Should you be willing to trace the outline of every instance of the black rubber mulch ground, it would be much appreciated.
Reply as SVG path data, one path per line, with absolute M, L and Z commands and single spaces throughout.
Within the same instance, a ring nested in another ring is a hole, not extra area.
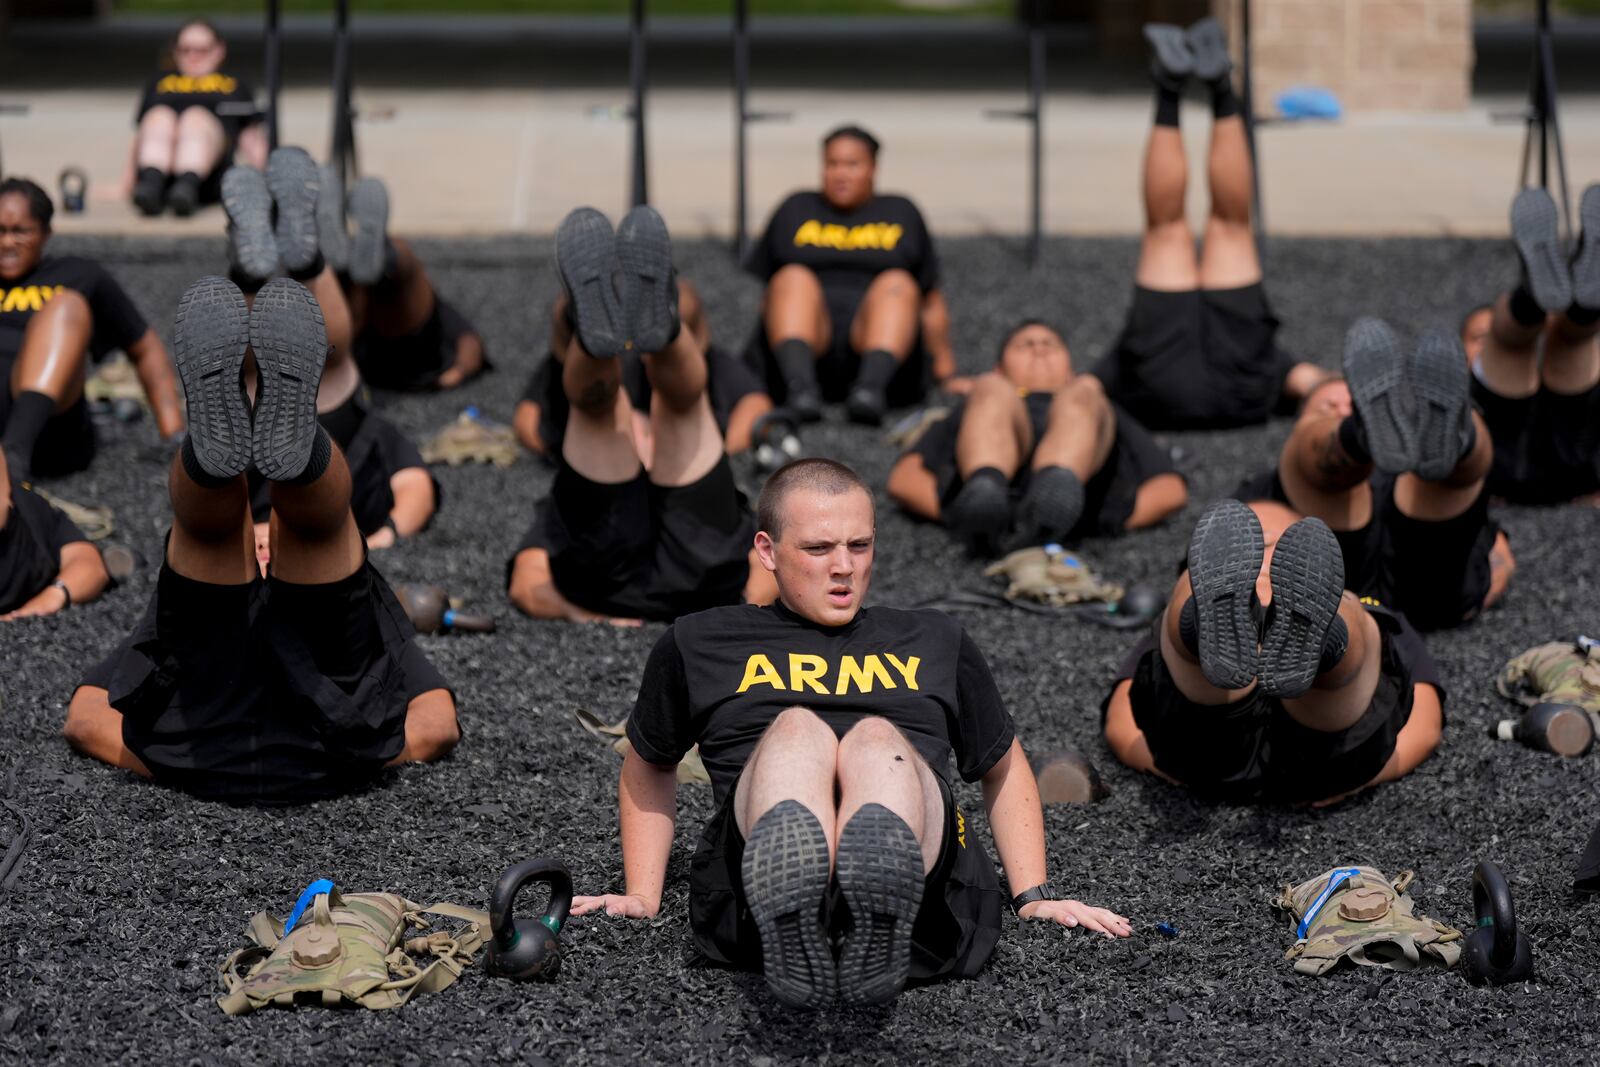
M 614 756 L 573 725 L 574 708 L 621 716 L 660 626 L 631 631 L 528 622 L 502 600 L 502 564 L 550 474 L 530 460 L 510 470 L 442 470 L 445 509 L 431 531 L 378 561 L 390 578 L 437 580 L 502 619 L 497 636 L 424 640 L 426 650 L 458 687 L 467 739 L 446 765 L 404 770 L 365 795 L 290 811 L 237 810 L 195 801 L 75 757 L 58 734 L 76 677 L 135 621 L 152 587 L 153 569 L 94 605 L 0 630 L 0 673 L 8 737 L 0 785 L 35 825 L 16 886 L 0 903 L 0 1058 L 61 1062 L 749 1062 L 1192 1061 L 1576 1062 L 1597 1057 L 1600 904 L 1576 900 L 1569 889 L 1574 861 L 1596 817 L 1597 757 L 1565 761 L 1487 739 L 1485 726 L 1506 712 L 1488 682 L 1509 653 L 1600 625 L 1595 509 L 1500 510 L 1521 564 L 1510 599 L 1472 627 L 1429 640 L 1451 692 L 1443 750 L 1408 779 L 1326 812 L 1212 806 L 1120 769 L 1099 740 L 1097 706 L 1128 637 L 1011 611 L 968 612 L 1030 751 L 1072 743 L 1096 758 L 1114 793 L 1102 806 L 1047 813 L 1052 875 L 1075 894 L 1131 916 L 1137 936 L 1118 942 L 1008 921 L 993 962 L 977 980 L 911 991 L 890 1008 L 805 1019 L 776 1010 L 758 980 L 693 964 L 685 920 L 688 852 L 709 796 L 686 791 L 663 911 L 655 922 L 577 921 L 568 929 L 566 969 L 555 984 L 520 988 L 473 971 L 452 989 L 391 1014 L 302 1010 L 229 1020 L 215 1008 L 216 968 L 257 909 L 285 911 L 308 880 L 327 874 L 346 887 L 481 905 L 498 870 L 529 853 L 561 855 L 586 890 L 619 885 Z M 1523 924 L 1537 942 L 1538 982 L 1489 992 L 1469 988 L 1458 975 L 1354 971 L 1320 979 L 1298 977 L 1282 958 L 1291 933 L 1266 905 L 1277 886 L 1349 861 L 1417 871 L 1421 909 L 1457 925 L 1470 923 L 1470 870 L 1485 855 L 1509 871 Z M 1405 329 L 1453 321 L 1512 275 L 1512 257 L 1500 242 L 1434 241 L 1278 241 L 1271 249 L 1272 292 L 1294 351 L 1332 364 L 1346 324 L 1360 312 L 1384 315 Z M 1083 364 L 1110 342 L 1126 306 L 1136 246 L 1130 240 L 1052 241 L 1043 270 L 1026 273 L 1011 242 L 972 240 L 942 245 L 960 358 L 971 369 L 988 362 L 1002 326 L 1029 312 L 1059 321 Z M 419 436 L 471 401 L 504 419 L 541 344 L 552 283 L 548 241 L 424 242 L 439 287 L 481 325 L 500 370 L 458 395 L 387 400 L 387 414 Z M 1085 550 L 1109 577 L 1165 583 L 1200 508 L 1273 456 L 1287 429 L 1281 422 L 1258 430 L 1176 437 L 1195 502 L 1169 527 Z M 168 517 L 161 453 L 149 422 L 111 430 L 95 470 L 52 487 L 68 497 L 114 505 L 121 533 L 156 559 Z M 222 265 L 222 242 L 62 241 L 59 248 L 103 254 L 163 333 L 185 283 Z M 982 578 L 939 533 L 882 508 L 876 603 L 909 603 Z M 681 268 L 702 285 L 718 332 L 736 342 L 752 324 L 758 290 L 718 245 L 683 246 Z M 810 437 L 815 450 L 846 458 L 880 486 L 892 457 L 874 433 L 831 424 Z M 982 825 L 977 791 L 963 788 L 961 802 Z M 1175 941 L 1156 935 L 1160 920 L 1179 927 Z

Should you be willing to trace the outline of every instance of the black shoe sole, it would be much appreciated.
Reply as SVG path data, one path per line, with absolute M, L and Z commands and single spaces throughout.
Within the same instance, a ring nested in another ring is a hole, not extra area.
M 838 969 L 839 997 L 843 1004 L 860 1006 L 886 1003 L 900 994 L 909 976 L 912 930 L 926 887 L 921 848 L 911 828 L 895 813 L 879 804 L 867 804 L 857 811 L 840 833 L 837 860 L 839 889 L 852 917 L 852 928 L 841 951 Z
M 279 277 L 267 283 L 255 296 L 250 322 L 250 343 L 259 375 L 253 441 L 253 466 L 270 481 L 292 480 L 304 472 L 311 455 L 318 427 L 316 401 L 327 352 L 327 337 L 321 309 L 312 294 L 299 282 Z
M 1251 510 L 1237 500 L 1225 499 L 1213 504 L 1198 520 L 1188 548 L 1188 567 L 1198 630 L 1197 651 L 1202 671 L 1211 684 L 1225 690 L 1245 689 L 1257 676 L 1259 663 L 1258 632 L 1251 601 L 1264 556 L 1264 540 L 1259 521 Z
M 1180 26 L 1162 23 L 1148 23 L 1143 26 L 1143 34 L 1153 53 L 1153 75 L 1159 82 L 1173 88 L 1181 89 L 1184 81 L 1194 73 L 1194 60 L 1190 51 L 1186 33 Z
M 1059 472 L 1049 472 L 1043 477 L 1035 470 L 1026 495 L 1019 506 L 1018 524 L 1031 545 L 1068 538 L 1082 517 L 1085 504 L 1084 486 L 1073 472 L 1060 467 Z
M 1276 544 L 1270 569 L 1273 594 L 1270 609 L 1271 620 L 1262 638 L 1260 685 L 1265 695 L 1291 699 L 1309 690 L 1320 668 L 1325 638 L 1338 610 L 1344 588 L 1344 566 L 1338 542 L 1329 528 L 1320 519 L 1308 518 L 1296 522 L 1285 531 Z
M 1344 373 L 1354 406 L 1366 430 L 1369 451 L 1375 466 L 1386 473 L 1400 473 L 1412 469 L 1416 452 L 1413 423 L 1407 402 L 1408 385 L 1405 360 L 1399 340 L 1387 324 L 1377 318 L 1363 317 L 1353 324 L 1346 336 L 1343 358 Z
M 1457 335 L 1439 330 L 1430 330 L 1421 337 L 1412 358 L 1409 375 L 1414 402 L 1415 473 L 1426 480 L 1437 481 L 1449 475 L 1461 460 L 1467 421 L 1470 417 L 1470 387 L 1464 351 Z
M 1577 251 L 1571 264 L 1572 302 L 1582 309 L 1600 312 L 1600 183 L 1585 189 L 1580 202 L 1580 232 Z
M 999 547 L 1011 524 L 1011 507 L 1009 488 L 986 478 L 966 482 L 944 512 L 944 524 L 957 535 L 969 551 L 977 555 L 992 555 Z
M 387 228 L 390 206 L 386 186 L 376 178 L 364 178 L 356 183 L 349 194 L 348 215 L 354 223 L 354 234 L 347 247 L 348 274 L 353 282 L 364 285 L 374 285 L 382 279 L 387 255 Z
M 319 187 L 316 213 L 318 244 L 326 263 L 337 272 L 347 272 L 349 264 L 350 238 L 346 228 L 345 191 L 341 184 L 337 167 L 325 164 L 319 171 Z
M 878 395 L 867 389 L 852 389 L 846 398 L 844 406 L 847 418 L 854 424 L 877 427 L 881 425 L 886 413 L 886 404 Z
M 788 1007 L 804 1010 L 820 1009 L 834 999 L 837 977 L 822 912 L 830 875 L 828 839 L 816 817 L 797 801 L 785 800 L 766 812 L 752 829 L 744 849 L 741 872 L 745 896 L 761 938 L 764 979 L 775 998 Z
M 192 184 L 181 180 L 175 182 L 168 196 L 168 203 L 175 217 L 184 218 L 191 217 L 197 209 L 199 204 L 199 189 Z
M 596 209 L 577 208 L 564 218 L 558 229 L 555 242 L 555 264 L 559 279 L 568 297 L 573 322 L 581 345 L 592 356 L 604 358 L 618 356 L 624 349 L 626 322 L 613 279 L 619 268 L 616 252 L 616 238 L 608 219 Z
M 279 254 L 272 226 L 272 199 L 264 173 L 249 167 L 235 165 L 225 172 L 222 183 L 222 203 L 230 224 L 229 236 L 234 264 L 246 276 L 256 281 L 263 281 L 279 271 Z
M 282 146 L 271 153 L 267 171 L 267 184 L 276 207 L 275 238 L 279 258 L 286 272 L 305 271 L 314 264 L 318 253 L 316 212 L 320 180 L 317 165 L 303 149 Z
M 1227 76 L 1233 67 L 1228 49 L 1225 32 L 1217 19 L 1208 16 L 1197 21 L 1184 32 L 1192 59 L 1192 74 L 1199 82 L 1214 83 Z
M 802 391 L 789 388 L 785 404 L 799 422 L 806 424 L 821 422 L 823 414 L 823 403 L 819 390 L 813 389 Z
M 676 278 L 673 269 L 670 236 L 663 219 L 653 208 L 641 204 L 629 211 L 617 228 L 615 245 L 620 274 L 620 301 L 628 326 L 623 349 L 643 353 L 658 352 L 666 348 L 677 334 L 680 327 Z
M 1534 187 L 1521 190 L 1514 199 L 1511 214 L 1512 237 L 1525 274 L 1527 285 L 1536 303 L 1547 312 L 1564 312 L 1573 302 L 1572 276 L 1562 251 L 1557 207 L 1547 191 Z
M 173 329 L 173 358 L 185 391 L 189 441 L 202 469 L 214 478 L 231 479 L 248 470 L 252 457 L 252 434 L 249 408 L 242 390 L 242 368 L 249 337 L 249 312 L 241 290 L 225 278 L 210 275 L 193 283 L 180 298 Z

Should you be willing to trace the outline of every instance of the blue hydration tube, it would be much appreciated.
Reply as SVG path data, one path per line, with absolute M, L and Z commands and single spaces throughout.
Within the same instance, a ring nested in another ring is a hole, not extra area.
M 285 937 L 293 930 L 306 908 L 312 904 L 317 896 L 332 893 L 335 887 L 333 882 L 328 879 L 319 879 L 309 884 L 300 895 L 285 924 L 284 931 Z
M 1337 887 L 1346 881 L 1359 875 L 1359 868 L 1352 867 L 1335 870 L 1326 887 L 1314 901 L 1297 928 L 1297 940 L 1305 941 L 1311 923 L 1330 898 Z

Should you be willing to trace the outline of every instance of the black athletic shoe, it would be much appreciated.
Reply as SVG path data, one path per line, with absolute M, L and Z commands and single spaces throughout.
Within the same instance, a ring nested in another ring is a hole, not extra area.
M 279 255 L 272 225 L 272 199 L 264 172 L 249 167 L 235 165 L 224 173 L 221 189 L 223 206 L 228 219 L 227 230 L 231 264 L 248 280 L 259 283 L 279 272 Z
M 1557 207 L 1547 191 L 1541 188 L 1531 187 L 1521 190 L 1514 199 L 1511 214 L 1512 237 L 1522 266 L 1525 283 L 1538 305 L 1547 312 L 1563 312 L 1573 303 L 1573 277 L 1562 251 Z
M 944 523 L 974 555 L 992 555 L 997 551 L 1011 524 L 1011 506 L 1008 484 L 996 478 L 980 477 L 966 480 L 956 496 L 944 510 Z
M 804 454 L 803 445 L 799 437 L 800 426 L 798 418 L 787 407 L 776 407 L 757 419 L 751 429 L 752 451 L 758 471 L 764 475 L 771 474 Z
M 132 196 L 133 201 L 143 215 L 151 217 L 160 215 L 165 206 L 167 175 L 158 169 L 151 167 L 139 169 Z
M 744 893 L 761 938 L 763 970 L 768 988 L 780 1002 L 791 1008 L 810 1010 L 821 1008 L 835 998 L 837 975 L 823 916 L 830 875 L 828 839 L 816 817 L 796 800 L 780 801 L 756 822 L 745 845 L 741 869 Z
M 578 337 L 585 351 L 592 356 L 602 358 L 615 357 L 623 351 L 627 324 L 614 282 L 619 269 L 616 252 L 616 238 L 608 219 L 594 208 L 582 207 L 571 211 L 563 220 L 556 234 L 554 256 L 556 272 L 567 298 Z
M 1172 24 L 1148 23 L 1143 26 L 1143 33 L 1152 50 L 1151 76 L 1158 85 L 1168 89 L 1181 90 L 1187 80 L 1194 72 L 1194 57 L 1191 51 L 1188 37 L 1183 28 Z
M 1027 492 L 1018 506 L 1019 547 L 1042 544 L 1067 538 L 1081 519 L 1085 504 L 1085 492 L 1083 484 L 1072 470 L 1057 466 L 1048 466 L 1031 473 Z
M 191 284 L 180 299 L 174 323 L 173 356 L 184 390 L 187 406 L 188 441 L 202 469 L 212 477 L 226 481 L 248 470 L 252 457 L 251 413 L 242 380 L 242 368 L 249 336 L 249 312 L 241 290 L 225 278 L 210 275 Z
M 1250 509 L 1237 500 L 1223 499 L 1210 506 L 1197 523 L 1188 547 L 1188 569 L 1193 594 L 1192 603 L 1197 635 L 1195 651 L 1206 679 L 1222 690 L 1245 689 L 1258 675 L 1258 630 L 1254 612 L 1255 587 L 1264 556 L 1264 540 L 1259 521 Z
M 1586 187 L 1580 202 L 1580 232 L 1571 266 L 1572 302 L 1581 309 L 1600 313 L 1600 183 Z
M 280 277 L 268 282 L 255 296 L 250 322 L 250 345 L 259 371 L 253 446 L 253 466 L 270 481 L 288 481 L 301 475 L 309 462 L 318 429 L 316 402 L 328 346 L 322 311 L 312 294 L 300 282 Z
M 881 426 L 887 410 L 887 403 L 884 391 L 861 385 L 855 385 L 848 392 L 844 404 L 847 417 L 853 423 L 870 426 Z
M 1414 472 L 1424 479 L 1434 481 L 1444 479 L 1454 470 L 1473 441 L 1474 433 L 1466 357 L 1458 334 L 1443 330 L 1430 330 L 1422 335 L 1411 359 L 1409 378 L 1414 401 L 1413 422 L 1416 451 Z
M 1191 57 L 1193 76 L 1199 81 L 1210 84 L 1218 82 L 1229 75 L 1232 69 L 1232 63 L 1223 26 L 1216 18 L 1208 16 L 1192 24 L 1184 33 Z
M 319 173 L 319 188 L 316 211 L 318 244 L 326 263 L 337 272 L 346 273 L 349 266 L 350 242 L 345 215 L 345 191 L 336 165 L 328 164 L 321 167 Z
M 191 217 L 199 206 L 201 177 L 193 172 L 186 172 L 174 178 L 166 199 L 176 217 Z
M 347 270 L 352 281 L 362 285 L 375 285 L 383 278 L 388 254 L 387 226 L 389 213 L 389 199 L 386 187 L 380 179 L 368 177 L 358 180 L 349 192 L 348 213 L 353 223 L 354 234 L 347 246 Z
M 290 146 L 276 148 L 270 155 L 266 178 L 275 206 L 275 237 L 279 258 L 285 270 L 292 273 L 306 270 L 314 264 L 318 255 L 317 212 L 320 178 L 316 164 L 302 148 Z
M 1305 518 L 1293 524 L 1282 534 L 1275 547 L 1270 572 L 1273 593 L 1261 640 L 1260 687 L 1265 694 L 1279 698 L 1296 697 L 1309 690 L 1316 676 L 1324 669 L 1324 651 L 1331 635 L 1343 646 L 1348 641 L 1341 623 L 1332 635 L 1344 587 L 1344 568 L 1340 546 L 1330 529 L 1318 518 Z
M 639 205 L 630 210 L 617 228 L 615 246 L 621 273 L 619 277 L 620 302 L 627 325 L 624 334 L 624 348 L 641 354 L 658 352 L 666 348 L 679 333 L 680 325 L 676 274 L 673 268 L 669 233 L 662 217 L 649 205 Z
M 1384 321 L 1364 316 L 1354 323 L 1347 334 L 1343 356 L 1344 372 L 1355 409 L 1365 430 L 1370 454 L 1374 465 L 1381 471 L 1396 474 L 1414 469 L 1416 453 L 1415 432 L 1406 363 L 1398 338 Z
M 837 856 L 838 884 L 851 916 L 851 928 L 843 943 L 838 966 L 839 997 L 845 1005 L 868 1005 L 886 1003 L 900 994 L 909 976 L 912 930 L 923 896 L 925 881 L 921 848 L 911 828 L 900 817 L 882 805 L 870 803 L 861 807 L 840 832 Z

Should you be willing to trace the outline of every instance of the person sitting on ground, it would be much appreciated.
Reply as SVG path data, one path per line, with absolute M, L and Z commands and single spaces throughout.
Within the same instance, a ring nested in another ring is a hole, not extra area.
M 1540 505 L 1561 503 L 1600 493 L 1600 246 L 1600 183 L 1586 188 L 1579 207 L 1582 227 L 1570 264 L 1561 247 L 1556 206 L 1545 189 L 1529 188 L 1518 194 L 1512 208 L 1512 236 L 1523 267 L 1517 286 L 1495 300 L 1487 336 L 1473 359 L 1472 394 L 1495 441 L 1495 456 L 1488 478 L 1489 492 L 1515 502 Z
M 752 446 L 753 428 L 774 407 L 762 384 L 748 364 L 712 344 L 710 326 L 697 290 L 688 280 L 677 279 L 680 319 L 705 355 L 708 397 L 728 454 L 739 454 Z M 550 352 L 537 364 L 514 411 L 513 425 L 520 441 L 531 450 L 554 461 L 559 457 L 570 408 L 562 383 L 562 358 L 574 335 L 566 297 L 559 294 L 551 310 Z M 651 391 L 643 363 L 634 353 L 623 353 L 623 385 L 632 406 L 632 430 L 637 452 L 647 467 L 651 453 L 650 432 Z
M 760 326 L 751 345 L 752 362 L 765 368 L 770 396 L 808 422 L 820 419 L 822 402 L 843 400 L 851 420 L 876 426 L 889 408 L 920 403 L 931 377 L 951 391 L 962 391 L 969 382 L 958 376 L 949 337 L 948 307 L 939 286 L 939 263 L 921 213 L 908 198 L 874 192 L 879 141 L 859 127 L 844 126 L 824 138 L 822 190 L 792 193 L 774 212 L 761 239 L 750 249 L 745 268 L 766 283 Z
M 1461 625 L 1500 599 L 1516 567 L 1507 537 L 1489 517 L 1486 483 L 1497 444 L 1469 401 L 1468 374 L 1459 341 L 1445 330 L 1425 332 L 1409 354 L 1386 323 L 1367 317 L 1349 330 L 1344 355 L 1345 376 L 1315 386 L 1273 468 L 1247 480 L 1233 493 L 1238 499 L 1273 501 L 1326 522 L 1339 542 L 1348 588 L 1404 614 L 1417 627 L 1429 631 Z
M 1494 305 L 1484 304 L 1474 307 L 1463 316 L 1459 325 L 1459 335 L 1469 367 L 1475 365 L 1492 330 L 1494 315 Z
M 107 570 L 97 549 L 66 515 L 19 481 L 11 479 L 4 453 L 0 450 L 0 622 L 54 614 L 97 598 L 110 582 Z
M 146 216 L 157 216 L 169 205 L 176 216 L 190 216 L 202 202 L 215 202 L 220 196 L 220 177 L 237 153 L 244 162 L 259 169 L 266 165 L 268 141 L 255 109 L 253 92 L 243 80 L 222 71 L 228 53 L 222 35 L 208 19 L 196 18 L 183 23 L 173 40 L 163 70 L 147 84 L 136 117 L 137 132 L 131 158 L 136 171 L 132 186 L 132 201 Z
M 441 759 L 460 739 L 454 697 L 412 639 L 414 631 L 386 582 L 370 564 L 350 509 L 351 476 L 342 454 L 316 420 L 317 385 L 328 345 L 320 310 L 303 285 L 279 278 L 262 287 L 248 312 L 242 292 L 225 279 L 210 277 L 191 285 L 178 308 L 173 341 L 192 417 L 190 433 L 168 471 L 173 521 L 155 591 L 143 620 L 110 656 L 89 670 L 72 697 L 65 725 L 66 739 L 82 753 L 206 798 L 263 803 L 295 803 L 359 788 L 391 764 Z M 264 574 L 252 554 L 245 472 L 255 469 L 272 483 L 272 563 Z M 241 378 L 247 353 L 259 369 L 260 390 L 250 406 Z
M 304 284 L 318 300 L 330 344 L 317 396 L 318 419 L 344 454 L 352 479 L 352 511 L 369 548 L 384 549 L 425 529 L 436 512 L 440 492 L 417 447 L 394 424 L 371 411 L 369 398 L 353 354 L 353 318 L 339 279 L 321 252 L 316 213 L 320 198 L 320 174 L 309 156 L 301 148 L 286 146 L 273 151 L 266 174 L 252 168 L 232 167 L 225 177 L 232 275 L 249 300 L 270 278 L 285 273 Z M 252 508 L 257 521 L 257 545 L 265 552 L 272 495 L 265 479 L 256 474 L 250 478 Z M 246 381 L 253 394 L 256 384 L 253 368 L 247 365 Z
M 707 397 L 707 360 L 692 330 L 681 327 L 667 228 L 655 210 L 643 205 L 632 209 L 615 232 L 605 216 L 591 208 L 577 208 L 563 220 L 556 237 L 556 270 L 572 312 L 573 332 L 561 361 L 562 383 L 570 408 L 554 484 L 507 567 L 508 596 L 519 609 L 536 618 L 627 622 L 665 620 L 713 606 L 768 601 L 776 594 L 752 549 L 753 518 L 737 485 Z M 622 353 L 640 352 L 652 392 L 649 464 L 635 448 L 632 404 L 622 387 Z
M 1154 629 L 1125 659 L 1103 707 L 1103 734 L 1117 758 L 1133 769 L 1149 772 L 1223 800 L 1326 804 L 1411 772 L 1437 748 L 1443 725 L 1444 692 L 1429 652 L 1403 615 L 1346 589 L 1339 543 L 1321 519 L 1302 518 L 1280 503 L 1222 500 L 1203 513 L 1190 542 L 1186 564 Z
M 21 177 L 0 181 L 0 438 L 14 479 L 57 476 L 87 468 L 96 452 L 96 437 L 83 393 L 89 364 L 120 348 L 130 357 L 151 404 L 160 435 L 167 439 L 184 429 L 183 407 L 166 347 L 113 276 L 95 261 L 75 256 L 45 257 L 44 252 L 51 235 L 53 203 L 40 185 Z
M 888 494 L 910 513 L 925 520 L 942 521 L 978 552 L 994 552 L 1009 539 L 1030 545 L 1089 535 L 1110 535 L 1154 525 L 1185 506 L 1188 489 L 1168 456 L 1139 424 L 1107 399 L 1096 377 L 1074 374 L 1069 351 L 1059 332 L 1037 320 L 1025 320 L 1006 334 L 995 371 L 977 378 L 973 389 L 945 418 L 932 424 L 898 460 L 889 475 Z
M 956 804 L 950 784 L 951 764 L 966 782 L 981 782 L 992 832 L 1019 916 L 1121 937 L 1132 933 L 1126 918 L 1070 899 L 1048 881 L 1043 814 L 1036 781 L 984 656 L 959 622 L 939 611 L 865 607 L 876 553 L 873 496 L 855 472 L 835 461 L 812 458 L 788 464 L 769 479 L 760 496 L 757 553 L 781 591 L 775 605 L 720 607 L 679 618 L 651 651 L 628 727 L 619 798 L 625 891 L 574 898 L 573 910 L 648 919 L 659 913 L 674 833 L 677 762 L 695 744 L 710 776 L 715 813 L 702 830 L 690 873 L 689 916 L 696 947 L 714 962 L 763 971 L 772 994 L 787 1007 L 816 1009 L 837 997 L 847 1005 L 883 1003 L 896 997 L 909 979 L 974 976 L 1000 939 L 1002 898 L 992 862 Z
M 1152 430 L 1227 427 L 1260 422 L 1305 395 L 1325 374 L 1313 364 L 1293 362 L 1274 344 L 1278 323 L 1267 303 L 1250 213 L 1255 179 L 1246 130 L 1231 83 L 1231 64 L 1220 24 L 1208 17 L 1187 29 L 1154 23 L 1144 29 L 1156 52 L 1152 68 L 1158 101 L 1144 161 L 1142 182 L 1146 224 L 1139 257 L 1132 305 L 1120 337 L 1094 370 L 1111 398 Z M 1210 208 L 1199 258 L 1184 210 L 1188 171 L 1179 123 L 1180 93 L 1190 76 L 1210 87 L 1213 117 L 1208 170 Z
M 356 361 L 364 378 L 376 388 L 404 391 L 451 390 L 491 368 L 482 337 L 464 315 L 438 295 L 418 255 L 408 241 L 388 234 L 389 201 L 387 188 L 380 179 L 369 177 L 356 181 L 346 198 L 336 167 L 326 166 L 321 171 L 317 213 L 319 240 L 328 263 L 340 276 L 353 322 Z M 353 232 L 347 232 L 346 203 Z

